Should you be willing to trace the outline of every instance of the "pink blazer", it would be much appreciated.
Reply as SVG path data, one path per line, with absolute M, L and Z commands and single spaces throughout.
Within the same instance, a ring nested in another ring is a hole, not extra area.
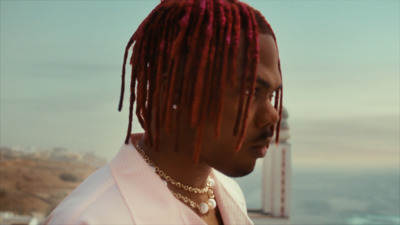
M 116 225 L 129 224 L 205 224 L 203 220 L 186 205 L 174 197 L 163 182 L 146 163 L 131 143 L 122 146 L 116 157 L 107 165 L 101 168 L 87 178 L 79 187 L 66 197 L 48 217 L 43 225 L 52 224 L 56 225 L 67 224 L 91 225 L 98 224 Z M 211 175 L 215 181 L 215 186 L 214 190 L 216 198 L 224 224 L 253 224 L 247 214 L 245 201 L 240 188 L 233 180 L 214 170 Z

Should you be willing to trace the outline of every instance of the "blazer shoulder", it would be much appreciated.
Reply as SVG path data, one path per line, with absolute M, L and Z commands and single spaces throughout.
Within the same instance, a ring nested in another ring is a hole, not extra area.
M 102 216 L 102 214 L 108 214 L 112 208 L 109 206 L 113 205 L 113 208 L 123 208 L 123 203 L 122 198 L 111 174 L 109 166 L 107 165 L 96 171 L 87 178 L 57 206 L 44 222 L 44 225 L 58 224 L 72 224 L 76 225 L 91 224 L 100 224 L 105 222 L 103 221 L 98 221 Z

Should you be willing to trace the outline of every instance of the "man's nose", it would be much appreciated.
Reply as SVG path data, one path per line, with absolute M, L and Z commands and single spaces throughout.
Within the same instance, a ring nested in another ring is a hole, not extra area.
M 279 120 L 279 113 L 273 106 L 270 102 L 266 102 L 264 106 L 260 108 L 258 112 L 257 113 L 256 122 L 256 126 L 260 128 L 272 126 L 276 124 Z

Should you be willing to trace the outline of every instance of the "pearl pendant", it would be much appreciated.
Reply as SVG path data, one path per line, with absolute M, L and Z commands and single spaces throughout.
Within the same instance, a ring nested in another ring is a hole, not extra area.
M 208 204 L 204 203 L 200 203 L 199 208 L 199 210 L 201 214 L 205 214 L 208 213 L 209 209 L 209 208 Z
M 214 200 L 216 199 L 208 199 L 208 201 L 207 202 L 211 209 L 215 209 L 217 205 L 216 201 Z

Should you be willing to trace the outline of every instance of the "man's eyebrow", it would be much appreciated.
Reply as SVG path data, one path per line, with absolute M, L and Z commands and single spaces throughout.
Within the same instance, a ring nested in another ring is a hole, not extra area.
M 271 84 L 268 82 L 259 77 L 257 77 L 256 82 L 261 85 L 266 89 L 271 89 Z M 282 88 L 282 84 L 278 84 L 280 85 L 275 89 L 277 90 L 281 88 Z
M 266 81 L 259 77 L 258 76 L 256 82 L 261 85 L 266 89 L 270 89 L 271 87 L 271 85 Z

